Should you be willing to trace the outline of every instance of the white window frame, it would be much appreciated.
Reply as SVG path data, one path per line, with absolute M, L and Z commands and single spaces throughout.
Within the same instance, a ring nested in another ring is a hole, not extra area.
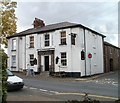
M 34 36 L 30 36 L 29 38 L 30 44 L 30 48 L 34 48 Z M 33 40 L 30 39 L 33 38 Z
M 67 53 L 65 52 L 61 52 L 61 65 L 63 66 L 67 66 Z
M 44 46 L 46 47 L 50 46 L 50 35 L 49 34 L 45 34 L 44 37 Z M 45 37 L 48 36 L 48 38 Z M 48 45 L 45 44 L 48 43 Z
M 16 50 L 16 39 L 12 39 L 12 50 Z
M 33 62 L 34 58 L 34 54 L 29 54 L 29 57 L 30 63 Z M 29 64 L 32 66 L 34 65 Z M 30 57 L 33 56 L 33 58 Z
M 12 55 L 12 66 L 15 67 L 16 65 L 16 55 Z
M 66 41 L 66 31 L 61 31 L 60 34 L 60 45 L 66 45 L 67 44 Z M 64 33 L 65 33 L 65 36 L 61 34 Z M 65 39 L 65 43 L 63 42 Z

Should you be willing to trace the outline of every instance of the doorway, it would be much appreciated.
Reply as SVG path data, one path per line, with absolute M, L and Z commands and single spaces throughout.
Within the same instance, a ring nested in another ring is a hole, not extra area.
M 44 56 L 44 59 L 45 71 L 49 71 L 49 56 Z
M 110 59 L 110 71 L 113 71 L 113 59 Z

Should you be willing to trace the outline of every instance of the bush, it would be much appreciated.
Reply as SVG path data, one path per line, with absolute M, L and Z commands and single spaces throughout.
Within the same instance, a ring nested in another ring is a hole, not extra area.
M 0 68 L 2 76 L 2 103 L 6 103 L 7 93 L 7 77 L 8 79 L 6 70 L 7 66 L 7 57 L 8 59 L 6 52 L 5 54 L 4 50 L 0 50 Z

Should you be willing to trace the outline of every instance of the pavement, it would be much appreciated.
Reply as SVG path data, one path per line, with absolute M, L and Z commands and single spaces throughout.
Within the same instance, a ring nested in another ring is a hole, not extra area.
M 31 75 L 27 76 L 22 72 L 13 72 L 14 74 L 22 78 L 33 79 L 35 79 L 40 80 L 38 79 L 43 80 L 49 80 L 62 81 L 62 82 L 67 81 L 84 81 L 97 80 L 105 78 L 112 78 L 116 80 L 117 82 L 118 80 L 118 71 L 114 71 L 114 72 L 105 73 L 101 74 L 98 74 L 90 76 L 77 78 L 67 77 L 57 77 L 49 76 L 48 72 L 46 73 L 36 74 L 38 75 L 33 76 Z

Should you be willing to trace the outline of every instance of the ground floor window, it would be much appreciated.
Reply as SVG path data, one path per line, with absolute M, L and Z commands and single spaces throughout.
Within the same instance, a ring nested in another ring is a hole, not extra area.
M 12 55 L 12 65 L 13 67 L 16 66 L 16 55 Z
M 33 63 L 34 59 L 34 54 L 30 54 L 29 57 L 30 55 L 30 65 L 33 66 L 34 66 L 34 61 Z
M 61 52 L 61 65 L 63 66 L 67 66 L 67 53 L 65 52 Z

